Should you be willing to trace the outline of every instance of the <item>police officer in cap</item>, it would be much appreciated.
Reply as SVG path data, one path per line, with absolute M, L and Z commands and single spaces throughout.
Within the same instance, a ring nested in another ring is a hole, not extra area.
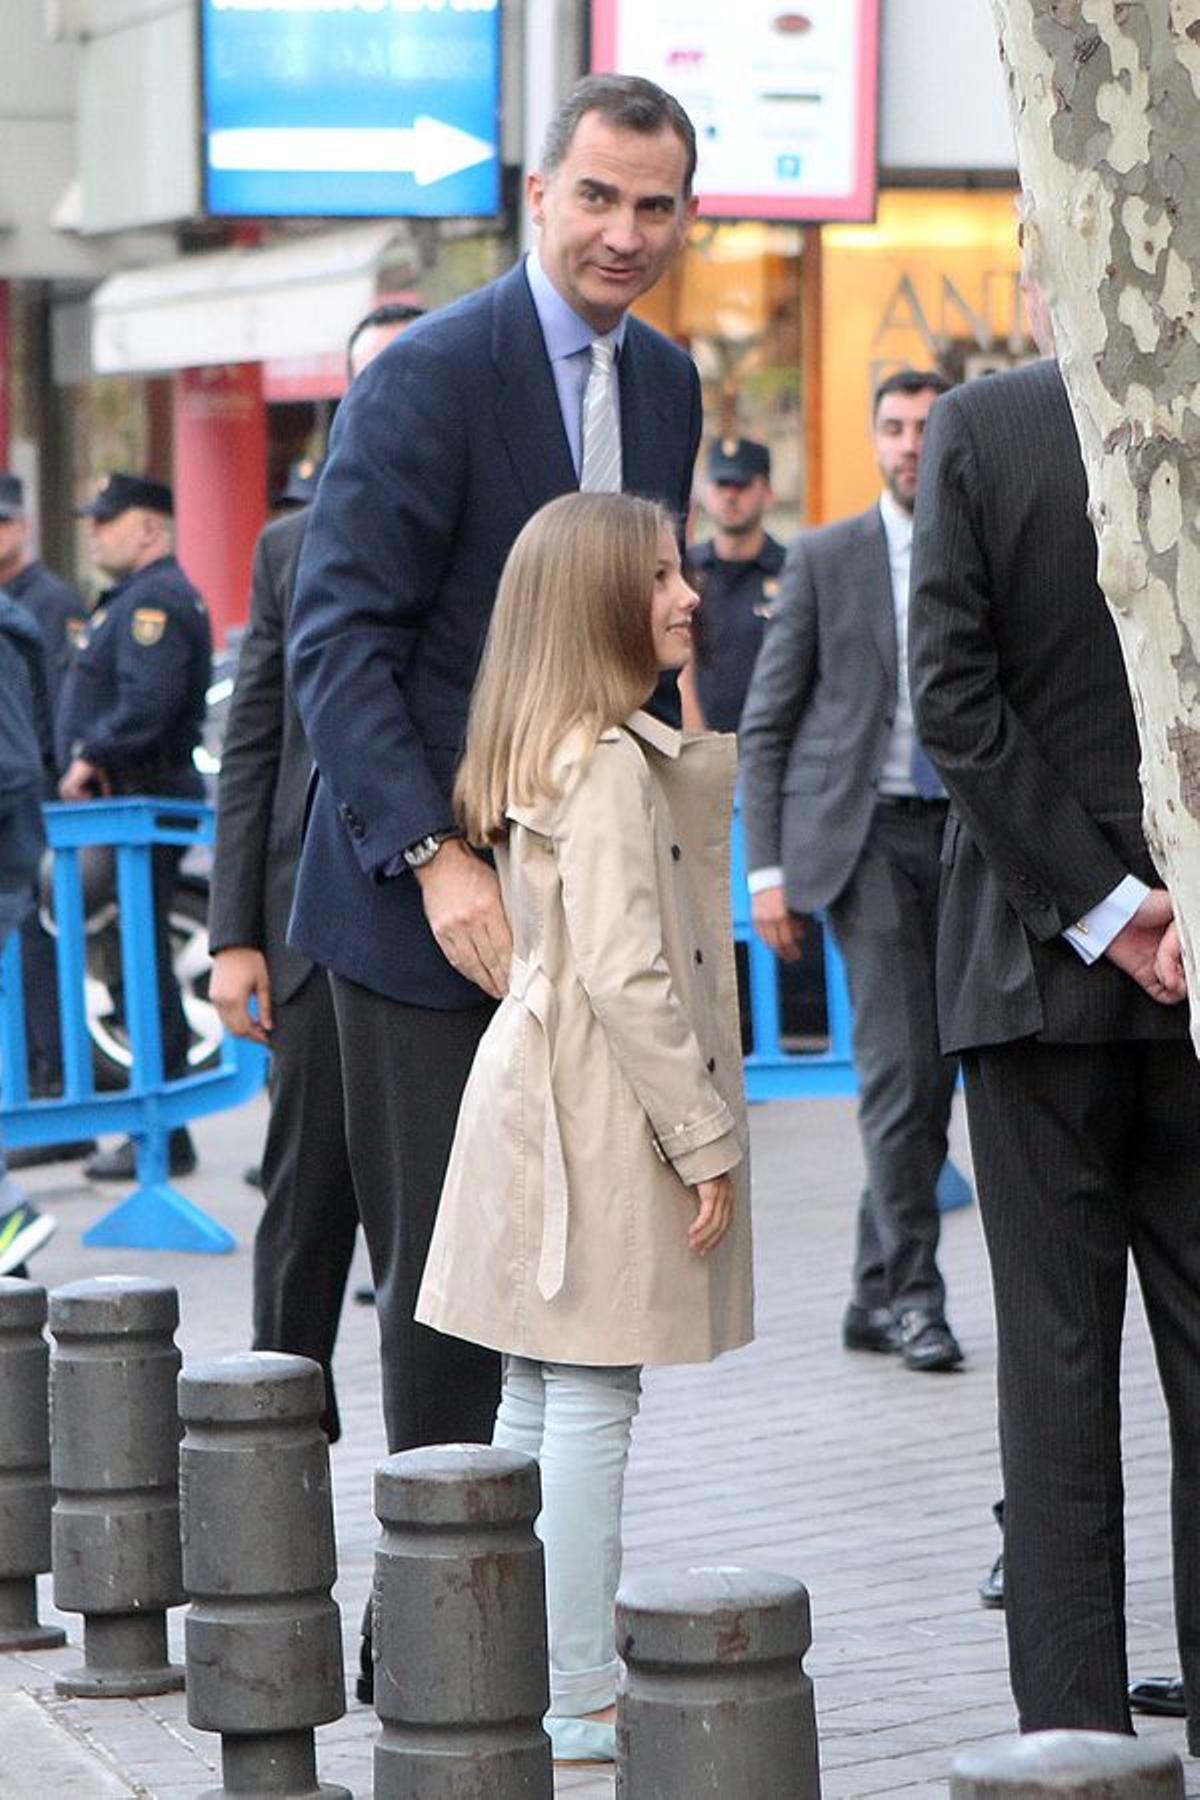
M 23 482 L 18 475 L 6 472 L 0 473 L 0 587 L 32 614 L 46 646 L 47 666 L 51 705 L 56 705 L 60 684 L 74 647 L 86 629 L 87 608 L 77 590 L 56 575 L 31 554 Z
M 314 497 L 324 462 L 308 456 L 289 464 L 285 485 L 276 496 L 273 504 L 276 512 L 289 511 L 310 505 Z
M 211 629 L 204 602 L 173 555 L 173 496 L 166 484 L 126 473 L 113 473 L 77 516 L 90 518 L 92 556 L 97 567 L 116 582 L 99 601 L 63 686 L 58 722 L 59 756 L 66 769 L 58 788 L 63 800 L 84 801 L 98 796 L 150 794 L 202 799 L 205 790 L 191 758 L 201 735 L 211 668 Z M 182 848 L 161 845 L 154 850 L 153 876 L 164 1069 L 168 1078 L 186 1073 L 189 1033 L 170 956 L 169 914 Z M 128 1142 L 84 1165 L 92 1179 L 129 1179 L 134 1173 L 133 1147 Z M 171 1133 L 171 1174 L 187 1174 L 195 1165 L 195 1154 L 186 1128 Z
M 778 578 L 785 559 L 785 548 L 765 530 L 762 518 L 774 499 L 770 484 L 770 453 L 766 445 L 746 438 L 725 438 L 712 444 L 703 501 L 717 528 L 712 540 L 693 546 L 688 555 L 689 577 L 702 598 L 693 626 L 694 655 L 680 685 L 688 727 L 735 732 L 767 621 L 778 591 Z
M 44 647 L 49 706 L 55 707 L 61 682 L 74 648 L 85 630 L 87 609 L 79 593 L 32 556 L 24 486 L 18 474 L 0 472 L 0 587 L 23 609 L 37 629 Z M 36 910 L 28 910 L 20 926 L 23 973 L 27 1000 L 26 1015 L 30 1080 L 34 1093 L 52 1092 L 61 1080 L 61 1044 L 58 1018 L 56 965 L 53 939 L 44 928 Z M 12 1156 L 12 1165 L 37 1163 L 69 1154 L 85 1155 L 91 1144 L 74 1143 L 65 1145 L 28 1147 Z M 49 786 L 48 797 L 54 798 L 54 785 Z

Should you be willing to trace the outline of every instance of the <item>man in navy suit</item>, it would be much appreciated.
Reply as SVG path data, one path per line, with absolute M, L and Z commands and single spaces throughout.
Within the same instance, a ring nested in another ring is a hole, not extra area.
M 626 310 L 657 281 L 677 253 L 693 216 L 694 130 L 676 100 L 640 78 L 595 75 L 578 84 L 550 125 L 540 165 L 527 182 L 538 250 L 494 284 L 415 324 L 365 371 L 340 409 L 302 554 L 289 649 L 294 689 L 318 771 L 290 930 L 291 942 L 331 971 L 352 1166 L 377 1292 L 388 1449 L 446 1440 L 490 1440 L 499 1383 L 495 1357 L 413 1324 L 412 1314 L 466 1074 L 497 997 L 506 989 L 511 942 L 494 871 L 455 834 L 450 794 L 477 665 L 502 565 L 519 529 L 544 502 L 581 485 L 624 486 L 685 512 L 701 425 L 700 385 L 690 359 Z M 595 420 L 607 409 L 605 455 L 597 462 Z

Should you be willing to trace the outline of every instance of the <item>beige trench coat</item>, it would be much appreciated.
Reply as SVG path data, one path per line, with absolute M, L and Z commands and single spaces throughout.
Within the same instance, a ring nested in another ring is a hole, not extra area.
M 510 835 L 496 857 L 515 942 L 510 988 L 482 1041 L 466 1088 L 417 1310 L 416 1319 L 454 1336 L 534 1359 L 600 1365 L 700 1362 L 748 1342 L 752 1334 L 752 1284 L 747 1143 L 730 909 L 729 841 L 736 761 L 733 737 L 686 737 L 641 712 L 600 739 L 589 760 L 565 746 L 559 762 L 565 785 L 560 798 L 510 810 Z M 689 1252 L 685 1234 L 696 1209 L 688 1185 L 732 1170 L 736 1193 L 733 1225 L 706 1259 Z

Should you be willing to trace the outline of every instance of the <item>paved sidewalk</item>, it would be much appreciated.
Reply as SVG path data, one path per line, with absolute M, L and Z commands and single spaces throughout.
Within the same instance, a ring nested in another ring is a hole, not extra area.
M 998 1491 L 994 1428 L 994 1350 L 986 1269 L 975 1208 L 948 1216 L 943 1243 L 952 1321 L 968 1353 L 964 1373 L 917 1377 L 886 1359 L 847 1355 L 837 1345 L 861 1161 L 849 1102 L 809 1102 L 758 1108 L 753 1115 L 760 1336 L 753 1347 L 709 1369 L 651 1372 L 635 1437 L 626 1508 L 627 1568 L 733 1560 L 799 1575 L 811 1590 L 815 1643 L 807 1665 L 816 1683 L 825 1800 L 872 1795 L 943 1796 L 956 1749 L 1012 1729 L 1001 1617 L 977 1606 L 974 1588 L 998 1547 L 988 1508 Z M 219 1740 L 188 1727 L 183 1695 L 145 1702 L 61 1700 L 53 1694 L 54 1675 L 79 1659 L 79 1618 L 64 1618 L 75 1648 L 0 1657 L 0 1800 L 119 1796 L 179 1800 L 219 1783 Z M 261 1102 L 200 1125 L 201 1171 L 181 1186 L 238 1233 L 239 1249 L 230 1258 L 85 1251 L 79 1235 L 116 1198 L 81 1181 L 77 1164 L 31 1172 L 26 1183 L 62 1226 L 32 1270 L 45 1285 L 119 1269 L 157 1274 L 179 1286 L 185 1359 L 244 1348 L 249 1333 L 249 1247 L 259 1199 L 241 1183 L 241 1170 L 258 1156 L 264 1113 Z M 1164 1423 L 1145 1326 L 1135 1297 L 1125 1373 L 1131 1667 L 1140 1674 L 1173 1671 Z M 375 1533 L 370 1509 L 371 1469 L 381 1453 L 373 1311 L 347 1303 L 337 1368 L 345 1437 L 333 1452 L 347 1667 L 352 1670 Z M 374 1714 L 353 1701 L 351 1687 L 345 1719 L 317 1733 L 320 1773 L 363 1799 L 370 1794 Z M 591 1800 L 613 1793 L 609 1775 L 582 1770 L 559 1779 L 557 1792 Z M 1179 1723 L 1146 1721 L 1142 1728 L 1183 1750 Z M 171 1616 L 173 1652 L 182 1659 L 182 1608 Z M 1200 1763 L 1187 1763 L 1189 1796 L 1200 1796 Z M 53 1617 L 48 1580 L 43 1585 L 42 1618 Z M 959 1124 L 957 1158 L 968 1164 Z

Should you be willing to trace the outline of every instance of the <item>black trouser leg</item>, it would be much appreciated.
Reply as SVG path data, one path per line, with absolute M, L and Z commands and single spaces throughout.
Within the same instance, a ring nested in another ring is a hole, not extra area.
M 190 1033 L 183 1007 L 180 989 L 174 972 L 170 936 L 170 913 L 183 854 L 183 845 L 158 845 L 152 851 L 152 884 L 155 914 L 155 945 L 164 1074 L 168 1079 L 187 1074 Z
M 1128 1732 L 1119 1374 L 1130 1240 L 1129 1194 L 1142 1124 L 1137 1097 L 1139 1045 L 1048 1045 L 1027 1041 L 966 1053 L 963 1061 L 974 1164 L 992 1271 L 997 1326 L 1000 1429 L 1004 1482 L 1004 1540 L 1010 1675 L 1022 1730 L 1071 1728 Z
M 941 1317 L 946 1293 L 936 1258 L 941 1225 L 935 1188 L 945 1159 L 955 1072 L 953 1063 L 941 1055 L 936 1022 L 934 965 L 939 849 L 945 809 L 907 811 L 879 806 L 851 881 L 830 911 L 830 921 L 843 954 L 854 1007 L 854 1058 L 859 1087 L 859 1123 L 867 1169 L 867 1183 L 860 1205 L 854 1268 L 853 1300 L 862 1307 L 919 1308 Z
M 360 1214 L 371 1260 L 380 1332 L 384 1411 L 389 1451 L 455 1440 L 490 1442 L 499 1390 L 499 1359 L 494 1353 L 415 1324 L 413 1316 L 463 1090 L 478 1042 L 494 1010 L 490 1001 L 468 1011 L 452 1012 L 408 1006 L 335 975 L 331 979 L 342 1065 L 348 1147 Z
M 308 1356 L 322 1364 L 326 1385 L 325 1429 L 332 1443 L 341 1435 L 332 1361 L 345 1287 L 354 1247 L 358 1216 L 346 1142 L 340 1065 L 332 1000 L 325 971 L 315 967 L 294 995 L 275 1003 L 270 1078 L 270 1114 L 262 1162 L 264 1209 L 255 1235 L 253 1296 L 254 1348 Z
M 1131 1181 L 1132 1247 L 1169 1414 L 1172 1463 L 1171 1505 L 1176 1626 L 1188 1713 L 1188 1746 L 1193 1755 L 1200 1753 L 1200 1072 L 1190 1043 L 1151 1044 L 1141 1048 L 1140 1126 L 1135 1145 L 1135 1170 Z

